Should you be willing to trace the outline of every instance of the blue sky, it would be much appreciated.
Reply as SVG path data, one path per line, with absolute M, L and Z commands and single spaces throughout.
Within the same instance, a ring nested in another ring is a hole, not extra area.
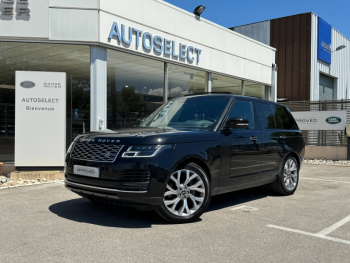
M 196 6 L 202 4 L 207 9 L 203 12 L 202 17 L 214 22 L 225 27 L 231 27 L 281 17 L 312 11 L 325 20 L 348 38 L 350 38 L 350 0 L 288 0 L 204 0 L 165 0 L 165 1 L 190 12 L 192 12 Z

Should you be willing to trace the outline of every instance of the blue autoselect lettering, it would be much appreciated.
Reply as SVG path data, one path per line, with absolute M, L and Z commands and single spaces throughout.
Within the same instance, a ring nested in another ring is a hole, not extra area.
M 197 64 L 199 63 L 202 50 L 194 47 L 185 45 L 181 43 L 177 45 L 176 42 L 159 36 L 154 36 L 148 32 L 143 32 L 137 29 L 129 27 L 127 30 L 123 23 L 119 29 L 117 22 L 114 22 L 111 28 L 108 40 L 110 40 L 113 38 L 128 45 L 132 44 L 133 40 L 136 40 L 136 47 L 139 47 L 141 42 L 144 49 L 150 51 L 153 49 L 156 53 L 171 56 L 176 59 L 179 58 L 183 60 L 187 59 L 190 64 L 195 60 L 195 55 Z

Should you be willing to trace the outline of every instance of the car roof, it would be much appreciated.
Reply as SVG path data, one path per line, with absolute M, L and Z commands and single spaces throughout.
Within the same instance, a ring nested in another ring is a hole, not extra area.
M 265 102 L 278 105 L 285 107 L 286 107 L 285 105 L 271 101 L 255 97 L 245 96 L 239 95 L 235 95 L 229 92 L 205 92 L 207 93 L 204 93 L 190 94 L 184 96 L 187 98 L 202 96 L 227 96 L 237 98 L 255 100 L 253 101 L 258 101 Z

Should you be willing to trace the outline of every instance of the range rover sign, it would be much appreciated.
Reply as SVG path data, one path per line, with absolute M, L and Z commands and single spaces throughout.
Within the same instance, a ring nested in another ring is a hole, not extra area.
M 66 72 L 47 72 L 25 71 L 16 71 L 15 102 L 16 100 L 15 109 L 16 113 L 15 124 L 15 167 L 63 167 L 66 148 Z
M 24 88 L 31 88 L 35 87 L 35 83 L 31 81 L 24 81 L 20 83 L 20 86 Z
M 326 120 L 327 123 L 332 124 L 337 124 L 341 122 L 341 118 L 337 117 L 328 117 Z
M 292 112 L 292 113 L 298 125 L 300 130 L 329 130 L 342 131 L 345 129 L 347 112 L 342 110 L 338 111 L 314 111 Z

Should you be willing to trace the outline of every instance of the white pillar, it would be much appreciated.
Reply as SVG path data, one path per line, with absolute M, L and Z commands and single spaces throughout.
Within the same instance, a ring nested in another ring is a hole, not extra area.
M 246 81 L 242 80 L 241 87 L 241 95 L 244 96 L 245 96 L 245 82 Z
M 102 47 L 94 46 L 90 46 L 90 90 L 91 100 L 90 111 L 91 109 L 90 118 L 90 131 L 96 131 L 108 128 L 107 127 L 107 66 L 107 49 Z
M 277 71 L 278 69 L 276 64 L 272 64 L 272 72 L 271 89 L 271 101 L 277 102 Z
M 168 63 L 166 62 L 164 62 L 164 82 L 163 95 L 163 99 L 164 103 L 168 101 L 168 86 L 169 82 L 168 75 Z
M 206 72 L 206 79 L 205 92 L 212 92 L 212 73 Z

